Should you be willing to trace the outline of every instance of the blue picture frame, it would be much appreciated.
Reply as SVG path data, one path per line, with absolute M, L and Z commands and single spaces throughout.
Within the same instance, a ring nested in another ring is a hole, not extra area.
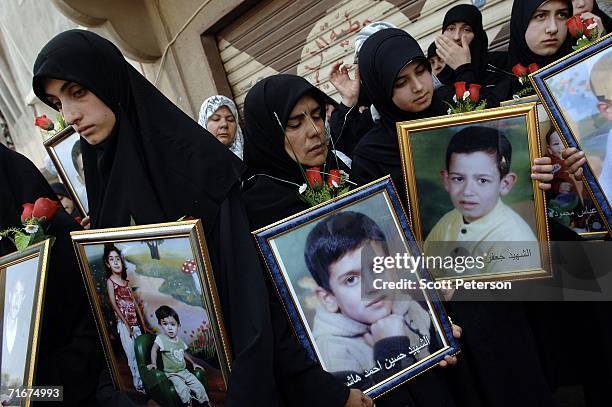
M 580 49 L 532 74 L 530 74 L 530 78 L 538 95 L 543 103 L 556 128 L 568 146 L 583 150 L 578 137 L 574 132 L 579 124 L 568 113 L 563 111 L 562 105 L 559 101 L 559 90 L 555 91 L 548 81 L 552 81 L 564 73 L 571 74 L 569 70 L 580 64 L 585 65 L 579 69 L 584 73 L 588 71 L 590 76 L 589 59 L 605 52 L 612 52 L 612 34 L 608 34 L 594 43 L 584 48 Z M 603 217 L 607 229 L 610 234 L 612 222 L 612 196 L 607 198 L 589 161 L 589 154 L 587 150 L 587 163 L 583 166 L 584 176 L 593 199 Z M 609 71 L 612 75 L 612 65 Z
M 277 293 L 288 316 L 293 329 L 299 341 L 312 359 L 320 363 L 325 369 L 325 363 L 321 359 L 312 333 L 294 284 L 286 269 L 285 261 L 297 261 L 295 256 L 284 258 L 279 250 L 280 244 L 278 239 L 297 231 L 302 234 L 302 240 L 306 229 L 298 230 L 304 226 L 312 228 L 314 224 L 330 216 L 348 209 L 357 211 L 356 206 L 368 216 L 377 216 L 363 210 L 371 203 L 378 208 L 385 208 L 380 203 L 384 197 L 390 217 L 396 221 L 382 227 L 396 228 L 405 248 L 407 246 L 409 253 L 418 255 L 422 253 L 410 228 L 408 220 L 396 192 L 391 179 L 387 176 L 335 199 L 253 232 L 254 236 L 267 267 Z M 356 386 L 371 397 L 375 398 L 391 390 L 414 377 L 437 365 L 446 356 L 454 355 L 460 352 L 458 341 L 452 336 L 452 325 L 437 290 L 416 288 L 422 293 L 428 308 L 434 332 L 439 336 L 438 346 L 442 346 L 426 358 L 415 362 L 406 368 L 379 382 L 373 383 L 366 388 Z M 419 280 L 434 281 L 426 269 L 421 268 L 417 271 Z M 355 378 L 351 373 L 344 383 L 351 386 L 351 377 Z M 304 253 L 304 242 L 298 250 Z M 376 213 L 383 213 L 384 209 L 377 209 Z M 376 360 L 380 368 L 380 360 Z

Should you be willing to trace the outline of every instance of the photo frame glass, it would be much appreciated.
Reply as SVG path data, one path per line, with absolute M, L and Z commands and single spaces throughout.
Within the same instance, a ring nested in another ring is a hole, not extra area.
M 0 313 L 2 317 L 0 325 L 0 335 L 2 343 L 2 351 L 0 361 L 0 400 L 8 405 L 29 405 L 29 401 L 25 399 L 17 399 L 15 390 L 21 387 L 32 387 L 34 383 L 34 375 L 39 337 L 40 322 L 42 315 L 42 302 L 50 244 L 48 240 L 28 248 L 22 252 L 17 252 L 0 258 Z
M 612 92 L 609 78 L 612 71 L 612 36 L 609 34 L 596 42 L 552 64 L 532 75 L 532 80 L 563 141 L 570 147 L 575 147 L 585 152 L 587 163 L 583 168 L 589 191 L 594 203 L 602 214 L 608 231 L 612 220 L 612 153 Z
M 70 194 L 75 206 L 82 216 L 86 216 L 89 212 L 89 208 L 85 183 L 85 176 L 83 166 L 83 160 L 81 150 L 81 138 L 71 125 L 45 142 L 45 146 L 61 180 Z
M 458 345 L 450 333 L 450 324 L 439 298 L 433 290 L 419 287 L 418 280 L 431 281 L 428 272 L 422 268 L 415 273 L 395 272 L 388 268 L 383 276 L 375 272 L 376 257 L 408 253 L 418 256 L 419 250 L 410 230 L 390 180 L 386 179 L 327 204 L 254 233 L 280 296 L 298 337 L 313 359 L 319 361 L 324 369 L 340 378 L 347 386 L 358 388 L 371 396 L 376 397 L 437 364 L 444 356 L 458 352 Z M 391 346 L 392 332 L 382 326 L 394 319 L 404 330 L 399 342 Z M 408 280 L 412 282 L 412 288 L 388 290 L 381 286 L 381 281 L 401 281 L 406 285 Z
M 551 276 L 548 246 L 544 242 L 548 240 L 544 195 L 530 178 L 532 160 L 540 155 L 538 146 L 535 105 L 531 104 L 522 107 L 493 109 L 483 113 L 478 112 L 416 121 L 399 125 L 402 145 L 402 155 L 408 188 L 410 213 L 416 238 L 422 240 L 426 256 L 482 256 L 482 263 L 459 272 L 439 264 L 429 270 L 438 279 L 468 278 L 487 280 L 508 280 Z
M 107 229 L 88 232 L 72 233 L 86 283 L 115 384 L 135 400 L 151 398 L 160 404 L 190 400 L 176 400 L 177 394 L 185 390 L 171 378 L 173 374 L 187 375 L 197 383 L 188 386 L 193 398 L 201 402 L 208 400 L 221 407 L 225 400 L 229 370 L 230 356 L 218 299 L 215 287 L 203 282 L 214 281 L 206 250 L 202 249 L 203 235 L 200 220 L 171 224 L 124 228 L 119 232 Z M 151 367 L 152 349 L 157 346 L 156 368 Z M 194 369 L 192 361 L 204 369 Z

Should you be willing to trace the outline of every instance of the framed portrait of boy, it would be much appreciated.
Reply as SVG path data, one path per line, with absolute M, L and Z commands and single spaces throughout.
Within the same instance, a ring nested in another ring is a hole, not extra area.
M 0 364 L 1 377 L 0 384 L 0 404 L 9 405 L 30 406 L 30 399 L 19 398 L 18 389 L 32 387 L 34 383 L 34 379 L 41 322 L 44 293 L 47 270 L 51 244 L 49 239 L 20 251 L 0 258 L 0 313 L 2 317 L 0 325 L 0 336 L 2 340 L 2 348 Z
M 425 256 L 470 256 L 483 258 L 478 266 L 461 271 L 438 264 L 429 268 L 436 279 L 455 279 L 466 278 L 484 280 L 511 280 L 551 277 L 545 195 L 530 178 L 531 162 L 540 155 L 535 102 L 516 106 L 498 108 L 401 123 L 397 125 L 412 228 L 417 239 L 423 241 Z
M 374 399 L 433 367 L 446 356 L 459 353 L 459 345 L 452 335 L 451 324 L 428 272 L 422 267 L 400 269 L 382 262 L 395 256 L 416 258 L 422 253 L 412 234 L 390 178 L 386 177 L 335 199 L 253 232 L 278 294 L 297 337 L 312 359 L 318 361 L 324 369 L 338 377 L 349 387 L 359 388 Z
M 79 135 L 72 126 L 69 126 L 44 142 L 44 145 L 53 163 L 62 182 L 66 187 L 76 207 L 82 216 L 87 216 L 89 210 L 85 182 L 85 178 L 81 148 L 81 143 Z
M 541 148 L 544 155 L 550 158 L 553 166 L 553 179 L 551 183 L 552 188 L 546 195 L 548 218 L 557 222 L 569 228 L 586 239 L 603 239 L 608 233 L 603 215 L 599 210 L 590 193 L 585 179 L 578 181 L 570 174 L 562 156 L 566 146 L 538 97 L 533 96 L 502 102 L 501 106 L 509 106 L 532 102 L 537 102 L 537 110 L 539 137 Z
M 194 402 L 224 406 L 231 361 L 231 357 L 213 273 L 200 220 L 169 223 L 72 232 L 71 234 L 109 367 L 116 388 L 125 392 L 137 402 L 152 399 L 160 405 L 181 405 Z
M 584 176 L 587 182 L 587 192 L 602 213 L 608 231 L 612 222 L 612 82 L 610 78 L 612 71 L 612 34 L 608 34 L 594 43 L 573 53 L 546 67 L 530 75 L 531 80 L 565 145 L 569 147 L 575 147 L 585 152 L 587 163 L 583 166 Z

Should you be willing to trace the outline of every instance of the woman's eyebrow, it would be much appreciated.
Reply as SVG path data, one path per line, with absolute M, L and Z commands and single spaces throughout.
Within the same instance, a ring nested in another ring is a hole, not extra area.
M 71 81 L 67 81 L 63 83 L 59 90 L 59 93 L 63 93 L 73 82 Z M 45 96 L 48 97 L 57 97 L 56 95 L 45 93 Z

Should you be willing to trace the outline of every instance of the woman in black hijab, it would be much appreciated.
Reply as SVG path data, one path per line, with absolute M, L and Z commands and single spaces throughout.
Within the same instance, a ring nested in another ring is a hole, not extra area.
M 57 237 L 52 247 L 46 285 L 35 382 L 39 386 L 63 386 L 63 405 L 72 406 L 84 406 L 95 405 L 95 396 L 98 378 L 103 366 L 96 331 L 88 304 L 84 286 L 72 246 L 69 233 L 81 227 L 64 210 L 59 210 L 50 222 L 48 234 Z M 40 196 L 56 200 L 54 192 L 35 166 L 25 157 L 0 144 L 0 230 L 21 226 L 20 218 L 23 203 L 34 203 Z M 1 239 L 0 244 L 0 257 L 17 251 L 9 239 Z
M 202 219 L 223 313 L 232 347 L 233 363 L 228 385 L 227 406 L 282 406 L 280 380 L 289 379 L 278 374 L 282 367 L 293 363 L 291 350 L 280 347 L 272 326 L 268 296 L 257 253 L 247 227 L 248 223 L 240 197 L 241 162 L 238 158 L 164 96 L 129 64 L 114 45 L 94 33 L 78 30 L 71 30 L 58 35 L 41 50 L 34 67 L 34 91 L 41 100 L 64 114 L 66 121 L 77 127 L 81 136 L 87 190 L 93 227 L 110 227 L 173 221 L 187 215 Z M 304 383 L 294 383 L 295 389 Z
M 337 159 L 327 143 L 323 122 L 325 115 L 325 104 L 329 97 L 301 77 L 295 75 L 281 74 L 266 78 L 256 84 L 249 92 L 245 100 L 245 115 L 246 131 L 244 159 L 249 168 L 255 173 L 244 196 L 251 228 L 257 229 L 311 207 L 300 198 L 299 187 L 306 182 L 303 173 L 310 166 L 325 166 L 328 173 L 330 169 L 348 170 L 341 160 Z M 300 145 L 287 144 L 288 137 L 295 126 L 304 128 L 304 155 L 296 151 L 307 162 L 296 162 L 288 153 L 287 146 L 300 150 Z M 296 120 L 291 114 L 293 109 L 304 96 L 312 96 L 314 111 L 305 112 L 310 116 Z M 313 148 L 321 148 L 313 153 L 307 153 Z
M 446 14 L 443 21 L 442 34 L 435 41 L 437 54 L 446 62 L 446 67 L 438 77 L 442 83 L 449 86 L 441 88 L 438 92 L 440 96 L 444 100 L 450 101 L 455 94 L 454 83 L 459 82 L 481 85 L 480 95 L 482 99 L 487 101 L 487 107 L 498 107 L 500 101 L 505 100 L 508 90 L 498 86 L 505 77 L 497 71 L 505 66 L 505 61 L 499 53 L 488 53 L 488 38 L 483 26 L 481 11 L 473 5 L 461 4 L 451 8 Z
M 566 20 L 572 15 L 572 0 L 523 0 L 513 2 L 510 24 L 510 34 L 507 71 L 511 71 L 518 63 L 527 68 L 530 64 L 537 64 L 540 69 L 572 52 L 572 39 L 565 24 Z M 511 99 L 512 95 L 523 87 L 516 77 L 511 77 L 511 92 L 506 99 Z
M 359 184 L 364 184 L 384 176 L 390 174 L 401 197 L 405 197 L 406 190 L 404 185 L 400 154 L 396 130 L 396 122 L 432 117 L 446 114 L 447 108 L 434 92 L 429 64 L 416 40 L 403 30 L 391 28 L 377 32 L 367 39 L 360 50 L 359 66 L 362 82 L 372 102 L 380 114 L 381 118 L 368 133 L 364 136 L 355 149 L 352 159 L 351 178 Z M 393 100 L 394 88 L 405 93 L 406 110 L 399 108 Z M 404 68 L 411 69 L 398 83 L 396 79 Z

